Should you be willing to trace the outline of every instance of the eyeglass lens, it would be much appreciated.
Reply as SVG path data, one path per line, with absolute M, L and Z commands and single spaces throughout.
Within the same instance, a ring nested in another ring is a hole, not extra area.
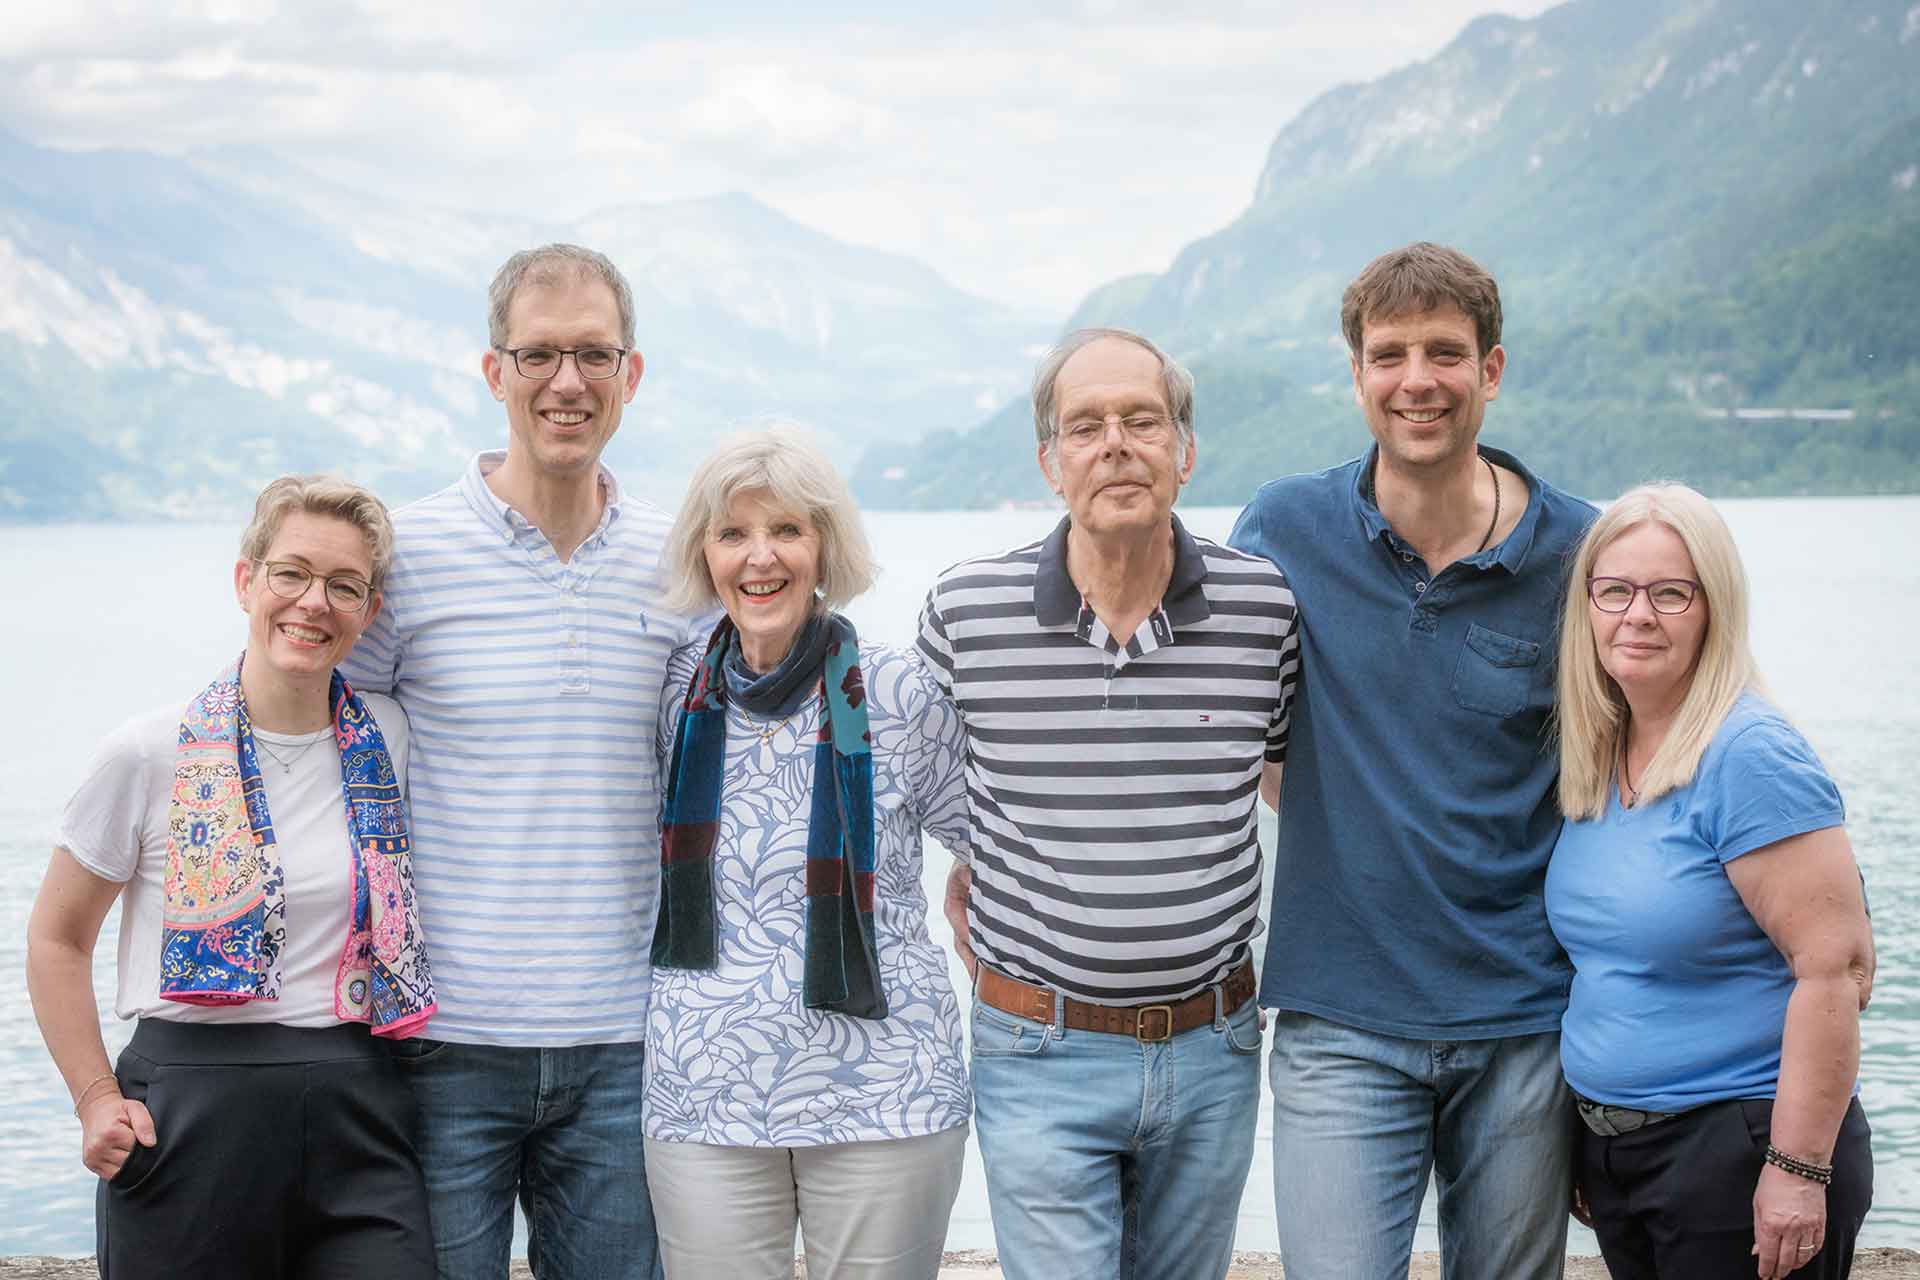
M 538 347 L 510 350 L 517 369 L 523 376 L 535 379 L 549 379 L 557 374 L 565 357 L 571 354 L 582 377 L 589 379 L 602 379 L 614 376 L 619 370 L 625 353 L 616 347 L 591 347 L 572 350 Z
M 370 584 L 352 576 L 333 576 L 324 579 L 324 593 L 331 606 L 344 612 L 357 612 L 366 605 L 372 590 Z M 296 599 L 305 594 L 315 575 L 308 569 L 295 564 L 277 563 L 267 565 L 267 585 L 278 597 Z

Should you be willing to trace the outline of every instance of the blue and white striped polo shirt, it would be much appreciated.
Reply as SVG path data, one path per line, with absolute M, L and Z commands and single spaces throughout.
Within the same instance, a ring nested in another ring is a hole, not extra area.
M 611 475 L 602 470 L 603 520 L 565 564 L 544 535 L 489 490 L 484 479 L 506 455 L 480 454 L 457 484 L 394 513 L 398 545 L 382 608 L 342 667 L 354 686 L 396 696 L 411 719 L 413 744 L 409 778 L 416 887 L 440 1002 L 430 1035 L 459 1043 L 542 1046 L 638 1041 L 644 1037 L 658 874 L 658 780 L 652 742 L 668 655 L 694 635 L 688 619 L 664 611 L 660 556 L 671 521 L 638 499 L 622 499 Z

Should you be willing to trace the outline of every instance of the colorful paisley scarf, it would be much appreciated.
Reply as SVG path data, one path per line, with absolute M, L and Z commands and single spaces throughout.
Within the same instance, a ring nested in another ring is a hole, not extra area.
M 874 855 L 871 740 L 855 630 L 846 618 L 834 613 L 822 620 L 828 631 L 820 680 L 826 710 L 816 738 L 806 866 L 807 908 L 803 992 L 804 1007 L 871 1019 L 886 1018 L 888 1009 L 880 978 L 873 919 Z M 726 656 L 737 632 L 730 619 L 721 619 L 690 682 L 666 780 L 662 819 L 662 881 L 659 914 L 651 954 L 653 964 L 668 968 L 711 970 L 718 962 L 712 862 L 721 804 L 729 691 Z
M 192 1004 L 219 1005 L 280 998 L 279 958 L 285 939 L 285 881 L 236 662 L 190 703 L 180 725 L 168 822 L 160 985 L 162 998 Z M 413 893 L 408 825 L 400 790 L 383 737 L 371 713 L 336 670 L 331 676 L 329 702 L 339 754 L 353 872 L 353 904 L 335 984 L 335 1012 L 342 1020 L 368 1022 L 377 1036 L 403 1038 L 419 1034 L 437 1007 Z

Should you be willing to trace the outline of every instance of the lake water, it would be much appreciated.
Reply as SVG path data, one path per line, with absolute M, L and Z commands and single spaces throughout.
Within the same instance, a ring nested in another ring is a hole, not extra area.
M 0 1093 L 13 1101 L 0 1112 L 0 1254 L 92 1252 L 92 1180 L 79 1163 L 77 1132 L 62 1085 L 40 1043 L 21 979 L 25 919 L 44 866 L 54 820 L 102 734 L 131 712 L 192 693 L 243 644 L 245 628 L 230 589 L 237 525 L 0 527 L 0 574 L 9 623 L 0 647 L 0 706 L 14 708 L 15 728 L 0 785 L 0 974 Z M 1863 1018 L 1862 1094 L 1875 1131 L 1876 1201 L 1862 1243 L 1913 1247 L 1920 1238 L 1920 800 L 1912 770 L 1920 755 L 1919 569 L 1909 550 L 1920 538 L 1920 498 L 1756 500 L 1724 503 L 1753 579 L 1755 645 L 1775 696 L 1815 743 L 1846 797 L 1852 842 L 1868 882 L 1878 944 L 1879 974 L 1873 1005 Z M 886 569 L 878 587 L 851 610 L 863 636 L 905 645 L 928 582 L 948 563 L 1039 537 L 1057 518 L 1046 512 L 873 513 L 867 523 Z M 1256 1155 L 1241 1212 L 1238 1247 L 1275 1250 L 1267 1112 L 1263 1105 Z M 973 1151 L 949 1234 L 950 1249 L 992 1244 L 981 1166 Z M 1236 512 L 1202 507 L 1181 513 L 1197 533 L 1224 538 Z M 113 920 L 97 949 L 96 989 L 104 996 L 112 990 Z M 1422 1213 L 1417 1248 L 1438 1247 L 1432 1197 Z M 929 858 L 928 896 L 937 903 L 947 859 Z M 130 1029 L 103 1017 L 111 1049 L 123 1044 Z M 1598 1253 L 1590 1236 L 1575 1228 L 1573 1252 Z M 947 941 L 945 921 L 934 920 L 933 934 Z

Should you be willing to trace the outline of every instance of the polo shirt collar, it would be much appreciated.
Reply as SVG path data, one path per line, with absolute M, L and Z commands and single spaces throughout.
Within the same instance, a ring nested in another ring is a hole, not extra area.
M 488 450 L 475 454 L 462 476 L 460 488 L 469 505 L 485 524 L 505 541 L 512 542 L 534 526 L 494 493 L 486 483 L 486 477 L 503 464 L 507 456 L 505 450 Z M 598 471 L 598 480 L 604 501 L 601 519 L 588 540 L 602 537 L 620 515 L 621 495 L 616 478 L 602 465 Z
M 1526 484 L 1528 502 L 1520 520 L 1506 538 L 1494 546 L 1466 558 L 1461 562 L 1484 568 L 1498 566 L 1515 575 L 1520 571 L 1535 540 L 1542 517 L 1544 503 L 1541 482 L 1515 457 L 1506 451 L 1481 444 L 1477 452 L 1494 463 L 1520 476 Z M 1378 448 L 1376 443 L 1355 465 L 1348 492 L 1369 542 L 1387 538 L 1396 546 L 1400 540 L 1367 493 L 1367 481 L 1375 464 Z
M 1070 626 L 1077 622 L 1082 602 L 1081 594 L 1072 581 L 1067 566 L 1067 547 L 1071 516 L 1064 517 L 1040 547 L 1036 568 L 1034 594 L 1036 622 L 1042 626 Z M 1174 566 L 1159 608 L 1164 611 L 1170 625 L 1189 625 L 1208 618 L 1211 612 L 1204 591 L 1206 568 L 1204 555 L 1177 515 L 1170 516 L 1174 540 Z

